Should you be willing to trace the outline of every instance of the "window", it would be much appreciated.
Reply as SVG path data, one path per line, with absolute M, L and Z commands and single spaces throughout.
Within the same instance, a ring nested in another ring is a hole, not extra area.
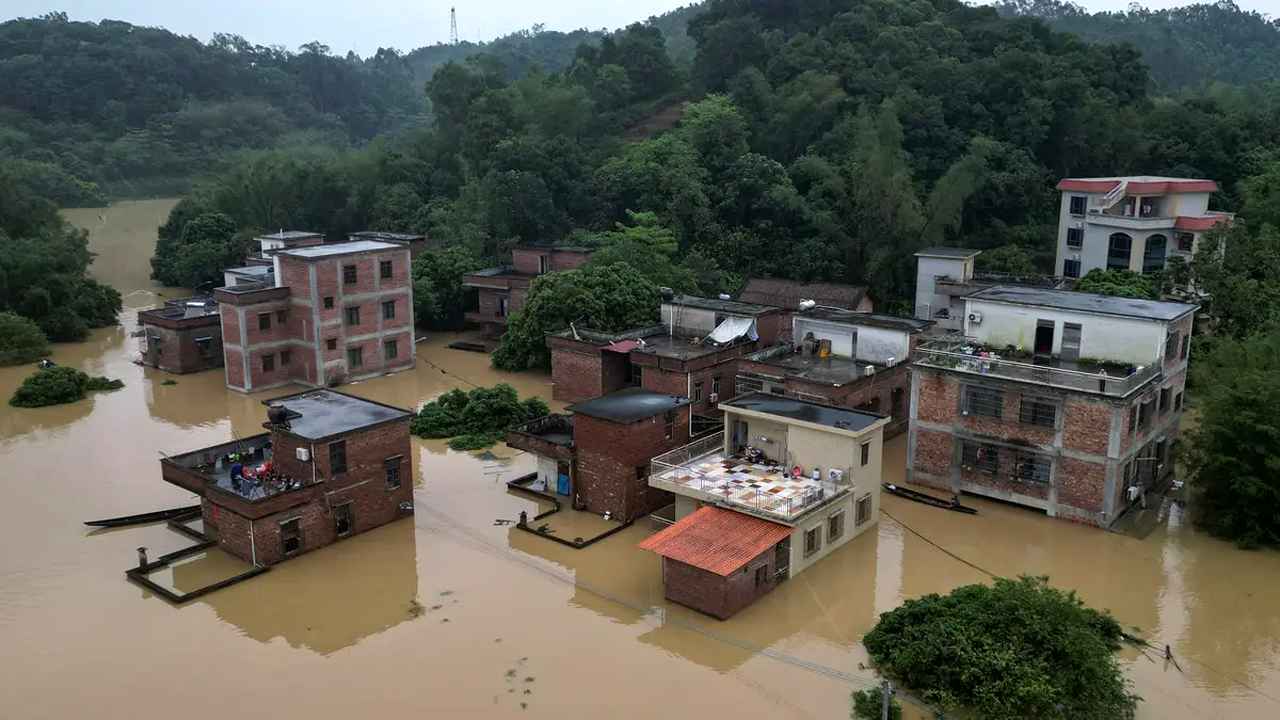
M 964 403 L 963 407 L 965 414 L 970 414 L 995 418 L 1001 418 L 1003 409 L 1003 392 L 989 388 L 969 386 L 965 390 Z
M 872 507 L 872 495 L 866 494 L 857 500 L 855 508 L 855 526 L 861 526 L 871 519 Z
M 262 370 L 265 372 L 272 372 L 275 368 L 275 359 L 274 355 L 266 355 L 261 358 L 262 364 Z
M 1125 270 L 1129 269 L 1132 243 L 1132 238 L 1125 233 L 1116 233 L 1111 235 L 1109 239 L 1107 269 L 1120 269 Z
M 1180 358 L 1186 360 L 1189 356 L 1189 346 L 1190 334 L 1186 334 L 1181 337 Z
M 347 363 L 349 368 L 359 368 L 363 366 L 363 348 L 360 347 L 347 348 Z
M 356 283 L 358 278 L 356 265 L 343 265 L 343 284 L 352 284 Z
M 756 567 L 755 578 L 755 587 L 760 588 L 768 583 L 768 574 L 769 566 L 767 564 Z
M 869 463 L 871 444 L 870 442 L 863 442 L 860 447 L 860 465 L 865 467 Z
M 260 313 L 258 316 L 258 326 L 260 331 L 268 331 L 271 327 L 271 313 Z
M 287 311 L 283 310 L 276 311 L 276 322 L 281 325 L 285 324 L 288 316 Z
M 395 319 L 395 301 L 386 301 L 382 303 L 382 314 L 384 320 Z
M 509 310 L 509 298 L 505 297 L 498 297 L 497 304 L 496 317 L 507 317 Z
M 393 262 L 384 260 L 379 262 L 380 274 L 380 279 L 391 279 L 393 276 Z
M 546 274 L 549 270 L 549 257 L 546 255 L 539 255 L 538 257 L 539 265 L 538 274 Z
M 628 384 L 632 386 L 638 386 L 642 385 L 642 366 L 630 362 L 628 365 L 628 377 L 627 375 Z
M 1138 427 L 1139 431 L 1150 428 L 1153 412 L 1153 405 L 1150 401 L 1139 404 L 1138 423 Z
M 715 376 L 712 380 L 711 390 L 711 394 L 718 399 L 720 393 L 721 383 L 721 376 Z
M 674 436 L 675 412 L 671 411 L 666 411 L 664 418 L 664 438 L 669 440 Z
M 337 349 L 337 342 L 336 338 L 330 338 L 326 340 L 326 349 L 332 351 Z
M 1023 398 L 1020 405 L 1019 421 L 1023 423 L 1042 426 L 1051 428 L 1055 426 L 1056 416 L 1056 405 L 1047 401 Z
M 384 469 L 386 485 L 386 490 L 395 490 L 401 488 L 401 466 L 402 456 L 398 456 L 384 460 Z
M 821 526 L 806 530 L 804 537 L 804 557 L 809 557 L 818 552 L 821 548 Z
M 1171 332 L 1167 335 L 1164 353 L 1164 359 L 1167 361 L 1176 357 L 1175 354 L 1179 351 L 1180 337 L 1180 333 L 1176 332 Z
M 384 341 L 384 355 L 387 360 L 392 360 L 398 358 L 398 345 L 397 340 L 393 339 Z
M 351 533 L 354 524 L 353 519 L 353 506 L 351 502 L 347 502 L 333 507 L 333 513 L 335 533 L 338 537 L 346 537 Z
M 1066 240 L 1068 248 L 1079 249 L 1083 246 L 1083 228 L 1068 228 Z
M 1130 433 L 1136 432 L 1138 426 L 1139 410 L 1139 406 L 1133 406 L 1131 409 L 1129 419 L 1129 429 Z
M 207 357 L 212 354 L 212 337 L 207 336 L 205 337 L 198 337 L 193 340 L 199 352 L 202 356 Z
M 347 472 L 347 461 L 345 440 L 340 440 L 332 442 L 328 445 L 330 474 L 335 475 Z
M 1014 466 L 1013 479 L 1022 482 L 1045 484 L 1049 483 L 1051 464 L 1050 458 L 1044 456 L 1022 451 L 1014 451 Z
M 284 350 L 280 352 L 280 366 L 288 366 L 291 361 L 291 350 Z
M 1171 409 L 1170 401 L 1172 392 L 1171 388 L 1163 388 L 1159 390 L 1158 411 L 1161 415 L 1167 412 Z
M 691 402 L 696 403 L 700 402 L 702 398 L 703 386 L 703 381 L 693 383 Z
M 1067 259 L 1064 260 L 1063 275 L 1069 278 L 1079 278 L 1081 269 L 1081 260 Z
M 964 468 L 988 473 L 993 475 L 998 472 L 999 464 L 999 450 L 995 445 L 983 444 L 967 441 L 962 441 L 962 464 Z
M 334 306 L 334 298 L 331 296 L 327 296 L 323 298 L 323 305 L 324 309 L 332 309 Z
M 280 523 L 280 533 L 283 555 L 293 555 L 302 549 L 302 537 L 300 523 L 300 519 L 294 518 Z
M 1167 240 L 1165 236 L 1156 234 L 1148 237 L 1145 244 L 1143 260 L 1143 273 L 1151 273 L 1163 271 L 1165 265 Z
M 1173 405 L 1175 410 L 1181 411 L 1183 408 L 1183 392 L 1179 392 L 1174 396 Z
M 346 325 L 360 325 L 360 307 L 349 307 L 345 309 Z
M 1086 211 L 1087 196 L 1071 196 L 1069 202 L 1069 212 L 1073 215 L 1084 215 Z
M 845 513 L 842 511 L 832 514 L 827 521 L 827 535 L 828 543 L 833 543 L 843 535 Z
M 1178 232 L 1175 236 L 1178 251 L 1189 253 L 1193 251 L 1195 238 L 1194 234 L 1186 232 Z

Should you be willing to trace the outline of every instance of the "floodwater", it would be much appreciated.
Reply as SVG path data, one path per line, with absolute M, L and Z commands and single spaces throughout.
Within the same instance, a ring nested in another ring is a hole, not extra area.
M 171 203 L 157 201 L 68 213 L 93 231 L 97 276 L 123 291 L 123 327 L 96 331 L 88 342 L 57 346 L 54 361 L 125 380 L 126 388 L 71 405 L 33 410 L 0 409 L 0 521 L 5 540 L 0 550 L 0 706 L 12 718 L 260 716 L 338 718 L 384 713 L 389 717 L 648 717 L 847 718 L 849 691 L 876 682 L 858 641 L 880 614 L 910 598 L 999 575 L 1042 574 L 1137 628 L 1157 646 L 1170 645 L 1181 669 L 1129 648 L 1122 660 L 1140 695 L 1140 718 L 1278 717 L 1280 709 L 1280 553 L 1244 552 L 1192 530 L 1176 508 L 1142 541 L 1048 519 L 1028 511 L 974 499 L 982 514 L 968 517 L 887 497 L 878 531 L 864 535 L 725 623 L 663 602 L 659 560 L 634 546 L 653 529 L 644 521 L 585 550 L 573 550 L 500 524 L 537 504 L 507 491 L 503 482 L 533 469 L 533 459 L 498 445 L 489 455 L 452 452 L 439 442 L 415 441 L 416 516 L 301 557 L 251 580 L 175 608 L 123 578 L 142 544 L 155 555 L 191 544 L 162 525 L 91 533 L 80 522 L 190 503 L 192 496 L 160 480 L 158 457 L 260 431 L 263 395 L 246 397 L 224 389 L 221 371 L 176 377 L 177 385 L 161 385 L 168 375 L 134 365 L 133 312 L 175 292 L 152 286 L 146 275 L 154 232 Z M 507 381 L 524 393 L 550 394 L 546 375 L 495 373 L 484 356 L 446 349 L 447 337 L 422 344 L 416 370 L 347 387 L 353 393 L 410 407 L 451 388 Z M 186 590 L 241 567 L 224 556 L 212 554 L 179 564 L 156 580 Z M 887 445 L 886 480 L 901 479 L 905 445 L 900 438 Z M 0 395 L 7 398 L 29 368 L 0 368 Z

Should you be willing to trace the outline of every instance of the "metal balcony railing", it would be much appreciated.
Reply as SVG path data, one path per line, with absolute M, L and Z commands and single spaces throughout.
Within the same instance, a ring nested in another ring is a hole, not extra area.
M 1121 365 L 1104 365 L 1057 360 L 1044 364 L 1036 364 L 1001 358 L 983 354 L 985 348 L 971 339 L 950 337 L 923 344 L 917 349 L 915 360 L 918 365 L 1039 384 L 1073 390 L 1122 397 L 1128 396 L 1162 374 L 1158 359 L 1146 367 L 1126 368 Z

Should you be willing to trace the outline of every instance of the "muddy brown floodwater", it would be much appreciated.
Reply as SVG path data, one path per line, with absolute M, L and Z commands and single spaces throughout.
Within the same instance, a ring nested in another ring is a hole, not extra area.
M 54 361 L 122 379 L 127 387 L 71 405 L 35 410 L 0 409 L 0 528 L 0 708 L 11 718 L 128 717 L 150 718 L 303 717 L 640 717 L 847 718 L 849 690 L 875 682 L 859 640 L 881 613 L 912 597 L 986 579 L 984 572 L 1043 574 L 1138 629 L 1156 645 L 1171 644 L 1182 671 L 1130 648 L 1122 663 L 1142 697 L 1140 718 L 1278 717 L 1280 707 L 1280 554 L 1244 552 L 1195 532 L 1174 507 L 1142 541 L 1047 519 L 1032 512 L 974 499 L 982 514 L 967 517 L 887 497 L 878 531 L 861 537 L 725 623 L 663 602 L 659 560 L 634 546 L 652 529 L 643 522 L 585 550 L 573 550 L 494 523 L 535 505 L 506 491 L 503 481 L 533 469 L 532 459 L 499 445 L 488 456 L 449 451 L 442 443 L 416 441 L 416 516 L 291 561 L 264 575 L 177 608 L 124 580 L 138 545 L 160 554 L 189 543 L 162 526 L 89 533 L 81 521 L 189 503 L 192 496 L 159 480 L 159 454 L 204 446 L 260 431 L 263 395 L 245 397 L 224 389 L 221 371 L 178 377 L 176 385 L 162 386 L 165 375 L 135 366 L 134 313 L 167 293 L 146 278 L 154 231 L 173 202 L 155 201 L 67 213 L 92 231 L 96 275 L 123 291 L 126 304 L 122 327 L 96 331 L 88 342 L 57 346 Z M 350 386 L 351 393 L 410 407 L 451 388 L 506 380 L 525 393 L 550 394 L 546 375 L 495 373 L 484 356 L 445 349 L 445 336 L 421 346 L 417 370 Z M 212 554 L 175 567 L 166 581 L 191 588 L 235 564 Z M 886 480 L 901 479 L 905 444 L 898 438 L 886 448 Z M 0 397 L 7 398 L 31 367 L 0 368 Z

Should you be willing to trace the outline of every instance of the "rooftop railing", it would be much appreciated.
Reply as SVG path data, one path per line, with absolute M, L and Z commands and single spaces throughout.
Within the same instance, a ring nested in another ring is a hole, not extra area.
M 923 344 L 917 348 L 915 362 L 919 365 L 1057 387 L 1071 390 L 1123 397 L 1132 393 L 1162 374 L 1158 360 L 1147 366 L 1127 367 L 1122 364 L 1075 362 L 1055 359 L 1045 363 L 1031 363 L 1002 358 L 996 353 L 969 338 L 947 337 Z

